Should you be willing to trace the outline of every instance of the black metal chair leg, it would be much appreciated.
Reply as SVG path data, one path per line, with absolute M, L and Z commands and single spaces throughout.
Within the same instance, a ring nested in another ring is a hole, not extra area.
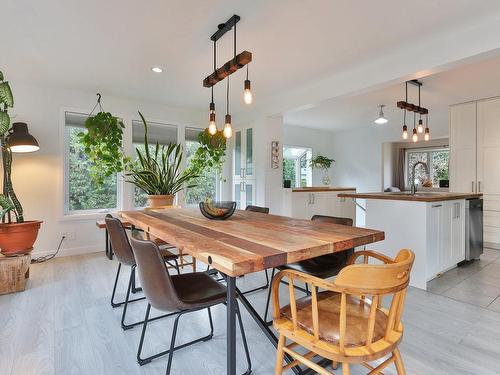
M 115 302 L 114 300 L 118 281 L 121 270 L 121 263 L 119 263 L 116 276 L 112 294 L 111 301 L 111 306 L 114 308 L 121 306 L 125 304 L 125 301 L 119 302 Z M 127 302 L 129 303 L 138 301 L 146 299 L 144 298 L 146 297 L 139 297 L 141 298 L 131 299 Z
M 253 289 L 242 292 L 242 294 L 246 295 L 247 294 L 262 290 L 265 290 L 269 288 L 270 282 L 268 274 L 267 269 L 265 270 L 264 270 L 266 278 L 266 284 L 262 285 L 264 286 L 257 287 Z
M 138 350 L 137 355 L 137 359 L 138 363 L 142 366 L 150 362 L 155 359 L 168 354 L 171 352 L 171 349 L 163 351 L 145 358 L 141 357 L 143 345 L 144 340 L 146 331 L 147 324 L 154 319 L 149 319 L 149 315 L 151 306 L 148 304 L 142 332 Z M 208 312 L 210 328 L 210 333 L 206 336 L 178 346 L 173 348 L 173 351 L 175 351 L 197 343 L 207 341 L 213 338 L 214 329 L 212 317 L 210 308 L 208 308 Z M 192 312 L 194 311 L 188 311 L 184 312 L 176 312 L 165 315 L 170 316 L 177 315 L 176 322 L 179 317 L 185 313 Z
M 131 291 L 134 295 L 135 294 L 142 291 L 142 287 L 136 287 L 136 277 L 135 268 L 133 271 L 132 287 Z
M 243 342 L 246 357 L 247 361 L 247 366 L 248 364 L 247 371 L 242 375 L 247 375 L 251 374 L 252 370 L 252 365 L 248 346 L 245 333 L 243 324 L 241 316 L 241 313 L 238 302 L 236 300 L 236 312 L 239 324 Z
M 175 341 L 177 333 L 178 325 L 179 320 L 182 314 L 180 314 L 176 317 L 175 321 L 172 334 L 170 345 L 168 360 L 166 372 L 166 375 L 169 375 L 170 373 L 173 356 L 175 348 Z
M 125 324 L 125 320 L 128 304 L 131 291 L 132 287 L 134 271 L 136 266 L 132 266 L 131 273 L 129 279 L 125 302 L 124 303 L 124 307 L 122 313 L 121 325 L 124 330 L 126 330 L 132 328 L 132 326 Z
M 272 321 L 268 321 L 267 319 L 270 302 L 270 301 L 272 290 L 271 286 L 268 290 L 267 300 L 266 301 L 266 306 L 264 315 L 264 319 L 263 319 L 267 325 L 273 324 L 272 323 Z M 270 281 L 270 282 L 272 286 L 272 281 L 273 281 L 276 270 L 276 268 L 273 268 Z

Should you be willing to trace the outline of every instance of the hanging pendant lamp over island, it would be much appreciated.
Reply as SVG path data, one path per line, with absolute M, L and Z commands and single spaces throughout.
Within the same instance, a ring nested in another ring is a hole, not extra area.
M 208 131 L 210 135 L 215 135 L 217 132 L 214 98 L 213 91 L 216 84 L 226 78 L 227 79 L 226 100 L 226 110 L 225 121 L 223 131 L 223 135 L 227 138 L 232 137 L 232 119 L 229 113 L 229 97 L 230 87 L 229 76 L 247 65 L 246 78 L 244 82 L 244 103 L 251 104 L 253 100 L 251 88 L 251 83 L 248 76 L 248 65 L 252 60 L 252 52 L 244 51 L 237 55 L 236 53 L 237 47 L 237 40 L 236 25 L 240 20 L 239 15 L 234 15 L 225 23 L 218 25 L 218 29 L 210 38 L 213 42 L 213 72 L 203 80 L 203 86 L 211 89 L 211 100 L 209 108 L 209 122 Z M 231 29 L 234 29 L 233 40 L 234 47 L 233 52 L 233 58 L 217 69 L 217 65 L 216 44 L 219 39 Z
M 419 142 L 419 134 L 424 134 L 424 141 L 430 141 L 430 132 L 428 122 L 428 109 L 421 106 L 421 89 L 422 83 L 417 80 L 412 80 L 405 83 L 405 101 L 399 101 L 396 103 L 398 108 L 403 109 L 403 121 L 402 138 L 406 140 L 408 137 L 408 128 L 406 124 L 406 112 L 409 111 L 414 113 L 414 124 L 412 134 L 412 142 Z M 418 105 L 413 104 L 408 102 L 408 83 L 418 87 Z M 426 115 L 426 125 L 425 130 L 423 124 L 422 115 Z M 416 115 L 419 114 L 419 118 L 418 125 L 416 125 Z
M 388 121 L 384 114 L 383 109 L 384 106 L 385 108 L 385 105 L 379 105 L 380 109 L 379 115 L 378 116 L 374 121 L 375 124 L 379 125 L 386 124 Z

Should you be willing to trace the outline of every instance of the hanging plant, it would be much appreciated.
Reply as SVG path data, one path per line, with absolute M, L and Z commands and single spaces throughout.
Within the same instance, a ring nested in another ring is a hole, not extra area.
M 104 112 L 100 104 L 101 97 L 98 93 L 98 100 L 96 107 L 99 105 L 100 110 L 97 114 L 89 116 L 85 123 L 86 132 L 82 132 L 78 134 L 79 138 L 82 143 L 85 152 L 92 164 L 89 171 L 91 178 L 97 183 L 102 184 L 106 178 L 114 174 L 122 172 L 128 160 L 123 153 L 122 142 L 123 130 L 125 126 L 122 121 L 108 112 Z
M 312 158 L 310 162 L 310 166 L 317 169 L 328 170 L 331 166 L 334 161 L 335 163 L 335 160 L 324 156 L 318 155 L 316 157 Z
M 217 131 L 217 133 L 213 135 L 209 134 L 208 129 L 206 129 L 198 134 L 198 140 L 200 145 L 190 161 L 191 169 L 197 174 L 201 174 L 205 168 L 214 168 L 222 180 L 222 171 L 225 160 L 226 146 L 227 146 L 223 131 Z

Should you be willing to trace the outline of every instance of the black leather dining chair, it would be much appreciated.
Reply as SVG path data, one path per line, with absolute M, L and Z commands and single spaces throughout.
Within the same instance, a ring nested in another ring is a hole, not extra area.
M 279 271 L 286 270 L 295 270 L 313 276 L 320 278 L 325 279 L 335 276 L 339 273 L 341 269 L 345 267 L 350 257 L 354 252 L 353 248 L 347 250 L 330 254 L 328 254 L 294 263 L 288 264 L 274 268 L 273 268 L 271 276 L 271 283 L 275 274 L 277 268 Z M 350 226 L 353 226 L 353 220 L 349 218 L 338 217 L 322 215 L 315 215 L 310 219 L 313 221 Z M 264 316 L 264 320 L 269 324 L 267 320 L 271 294 L 271 289 L 269 287 Z M 295 287 L 297 289 L 309 294 L 306 283 L 306 289 Z
M 123 309 L 121 323 L 122 328 L 126 330 L 143 323 L 143 321 L 129 324 L 125 323 L 127 308 L 129 303 L 144 300 L 145 297 L 130 299 L 131 294 L 135 278 L 136 261 L 126 232 L 120 220 L 109 214 L 105 218 L 106 227 L 108 231 L 110 239 L 114 252 L 119 263 L 116 275 L 111 298 L 111 306 L 115 308 L 123 305 Z M 127 291 L 125 300 L 121 302 L 115 302 L 115 296 L 122 265 L 130 267 L 130 273 Z M 162 249 L 161 253 L 163 261 L 175 269 L 180 273 L 177 260 L 178 256 L 172 253 L 167 249 Z M 157 317 L 157 319 L 162 317 Z
M 137 355 L 137 359 L 141 365 L 161 356 L 168 355 L 166 375 L 170 374 L 174 351 L 212 338 L 214 328 L 210 308 L 220 304 L 225 304 L 227 300 L 227 291 L 225 286 L 216 281 L 205 272 L 195 272 L 186 274 L 170 275 L 161 255 L 160 250 L 154 242 L 142 239 L 139 232 L 133 231 L 131 240 L 133 252 L 135 256 L 140 281 L 148 303 Z M 162 352 L 146 358 L 141 357 L 143 344 L 148 322 L 151 307 L 161 311 L 176 315 L 171 338 L 169 349 Z M 210 331 L 209 335 L 175 347 L 179 318 L 185 314 L 205 309 L 208 313 Z M 238 304 L 236 304 L 236 311 L 243 341 L 248 367 L 245 374 L 251 374 L 251 362 L 248 347 Z

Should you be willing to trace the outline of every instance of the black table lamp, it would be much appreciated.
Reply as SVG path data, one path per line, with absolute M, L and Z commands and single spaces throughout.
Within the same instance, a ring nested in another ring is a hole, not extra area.
M 40 147 L 37 141 L 28 131 L 28 125 L 25 123 L 17 122 L 12 124 L 12 128 L 9 130 L 9 134 L 7 138 L 7 145 L 13 153 L 26 153 L 38 151 Z

